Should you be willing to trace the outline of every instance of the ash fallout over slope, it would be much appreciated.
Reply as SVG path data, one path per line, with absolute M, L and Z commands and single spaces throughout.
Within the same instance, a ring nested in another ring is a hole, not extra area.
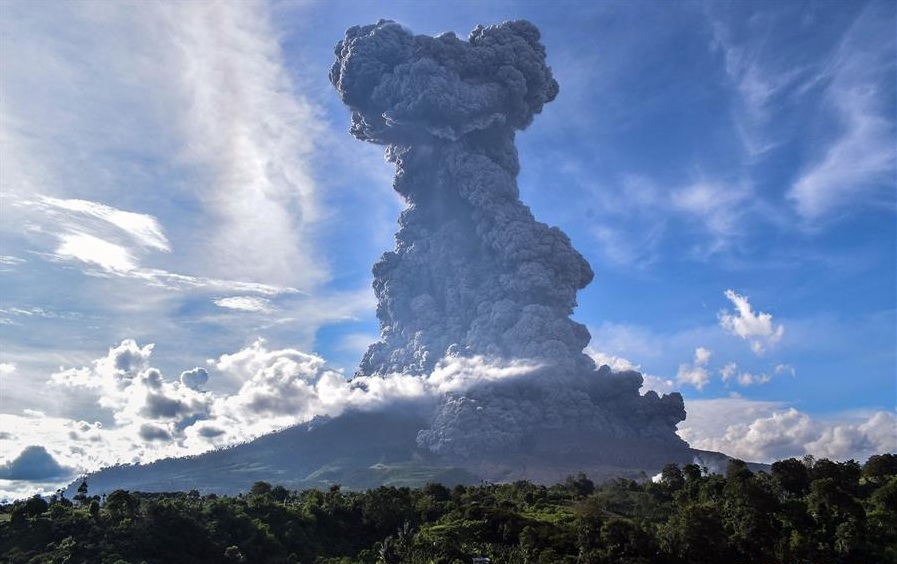
M 385 253 L 372 269 L 381 333 L 379 341 L 371 345 L 359 365 L 358 379 L 400 373 L 426 377 L 446 357 L 481 357 L 494 360 L 526 360 L 539 367 L 527 376 L 479 385 L 444 396 L 428 427 L 418 434 L 418 444 L 440 454 L 472 455 L 478 452 L 516 449 L 555 431 L 616 439 L 646 438 L 684 447 L 674 428 L 686 416 L 681 395 L 639 394 L 643 376 L 635 372 L 612 372 L 606 365 L 599 368 L 583 350 L 591 339 L 587 328 L 571 319 L 577 292 L 593 280 L 593 270 L 560 229 L 538 222 L 520 200 L 517 179 L 520 167 L 515 142 L 516 131 L 525 129 L 560 90 L 548 65 L 538 29 L 526 20 L 474 28 L 466 42 L 450 32 L 436 37 L 416 35 L 395 22 L 383 20 L 374 25 L 352 27 L 337 45 L 330 80 L 351 112 L 351 133 L 358 139 L 385 146 L 386 159 L 396 165 L 393 187 L 408 204 L 400 216 L 395 249 Z

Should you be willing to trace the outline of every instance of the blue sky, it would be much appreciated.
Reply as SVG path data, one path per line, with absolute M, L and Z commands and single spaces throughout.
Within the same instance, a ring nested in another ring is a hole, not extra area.
M 592 330 L 591 354 L 617 366 L 640 366 L 649 388 L 683 392 L 689 417 L 679 432 L 694 445 L 758 461 L 811 453 L 844 459 L 895 448 L 897 389 L 897 223 L 895 219 L 895 7 L 893 2 L 262 2 L 12 2 L 0 6 L 0 458 L 0 490 L 19 493 L 59 478 L 17 470 L 16 457 L 28 446 L 39 446 L 72 473 L 106 464 L 195 452 L 240 441 L 347 405 L 339 386 L 377 334 L 369 267 L 391 244 L 401 203 L 390 187 L 392 172 L 380 149 L 350 138 L 347 113 L 326 78 L 334 47 L 347 27 L 389 17 L 419 33 L 468 32 L 476 25 L 526 17 L 540 28 L 561 93 L 519 138 L 521 195 L 539 220 L 562 228 L 596 271 L 595 281 L 581 293 L 575 317 Z

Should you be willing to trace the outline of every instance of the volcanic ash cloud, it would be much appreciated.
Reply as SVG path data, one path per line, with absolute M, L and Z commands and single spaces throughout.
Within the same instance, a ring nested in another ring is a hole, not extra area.
M 516 180 L 520 167 L 514 142 L 516 130 L 524 130 L 560 90 L 550 71 L 537 27 L 523 20 L 474 29 L 466 42 L 450 32 L 436 37 L 416 35 L 395 22 L 381 20 L 378 24 L 352 27 L 337 45 L 330 80 L 351 112 L 351 133 L 358 139 L 386 146 L 386 159 L 396 165 L 393 187 L 408 203 L 400 216 L 395 249 L 385 253 L 373 268 L 381 335 L 362 358 L 359 376 L 384 376 L 397 373 L 427 376 L 445 356 L 479 357 L 510 360 L 526 359 L 543 367 L 527 377 L 479 386 L 460 394 L 448 394 L 434 416 L 431 428 L 421 431 L 418 442 L 437 452 L 467 454 L 482 448 L 517 448 L 527 435 L 546 429 L 578 429 L 609 438 L 649 437 L 681 444 L 674 427 L 685 415 L 681 395 L 638 394 L 643 377 L 635 372 L 613 373 L 604 366 L 600 371 L 583 351 L 591 338 L 586 327 L 570 319 L 578 292 L 593 279 L 593 271 L 562 231 L 537 221 L 520 199 Z

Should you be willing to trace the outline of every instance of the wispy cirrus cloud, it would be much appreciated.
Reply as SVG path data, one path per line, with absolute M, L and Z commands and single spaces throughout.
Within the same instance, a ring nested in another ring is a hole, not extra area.
M 0 82 L 0 236 L 2 240 L 0 323 L 15 323 L 19 330 L 3 333 L 0 360 L 16 362 L 14 400 L 34 404 L 33 378 L 58 366 L 60 356 L 78 361 L 77 349 L 121 341 L 122 333 L 168 346 L 165 362 L 181 363 L 188 357 L 206 358 L 245 343 L 248 334 L 298 341 L 310 350 L 320 324 L 346 322 L 372 301 L 353 299 L 364 280 L 329 290 L 329 256 L 320 252 L 321 222 L 329 217 L 311 164 L 325 151 L 333 151 L 324 113 L 304 96 L 304 75 L 290 72 L 270 3 L 260 0 L 235 3 L 162 1 L 158 2 L 84 0 L 49 4 L 37 11 L 25 1 L 0 4 L 0 52 L 18 55 L 3 58 L 4 80 Z M 36 311 L 76 314 L 81 321 L 37 315 L 23 314 Z M 285 320 L 302 317 L 302 328 L 291 332 Z
M 137 265 L 128 249 L 116 244 L 85 233 L 68 233 L 60 236 L 61 242 L 55 252 L 55 256 L 64 259 L 74 259 L 88 264 L 95 265 L 108 272 L 125 274 L 134 270 Z
M 62 210 L 70 212 L 74 215 L 80 215 L 113 225 L 132 237 L 139 245 L 159 251 L 170 252 L 170 245 L 157 218 L 150 215 L 121 210 L 114 207 L 86 200 L 72 199 L 61 199 L 49 197 L 40 197 L 36 203 L 50 209 Z M 69 217 L 69 223 L 74 218 Z
M 888 3 L 870 3 L 858 16 L 847 31 L 831 61 L 815 80 L 825 85 L 825 102 L 836 124 L 830 135 L 817 149 L 818 157 L 808 164 L 789 190 L 788 197 L 804 220 L 813 222 L 844 213 L 844 206 L 884 205 L 893 210 L 895 206 L 894 181 L 897 152 L 894 141 L 895 130 L 894 89 L 897 52 L 893 30 L 894 6 Z
M 41 196 L 36 199 L 26 199 L 13 203 L 12 207 L 29 214 L 29 225 L 32 232 L 56 243 L 52 251 L 32 253 L 47 260 L 79 263 L 86 274 L 119 277 L 176 291 L 209 291 L 251 292 L 269 296 L 298 293 L 298 289 L 286 286 L 213 278 L 180 273 L 144 266 L 143 261 L 154 262 L 152 252 L 171 253 L 171 245 L 158 219 L 151 215 L 125 211 L 112 206 L 86 200 L 67 200 Z M 19 264 L 25 261 L 17 260 L 9 264 Z
M 689 220 L 695 220 L 702 224 L 706 234 L 694 248 L 700 256 L 708 256 L 726 248 L 742 235 L 746 228 L 741 219 L 751 210 L 750 200 L 753 194 L 749 188 L 720 181 L 699 181 L 673 192 L 671 196 L 672 207 L 680 212 Z
M 46 194 L 40 201 L 41 212 L 67 213 L 69 222 L 101 224 L 118 227 L 140 245 L 165 252 L 175 249 L 171 262 L 188 255 L 194 270 L 207 276 L 312 288 L 328 280 L 327 264 L 317 255 L 312 227 L 324 214 L 308 162 L 316 149 L 316 138 L 327 136 L 316 109 L 297 93 L 285 66 L 265 2 L 216 3 L 166 2 L 153 3 L 84 1 L 54 6 L 39 17 L 27 17 L 23 2 L 6 5 L 4 21 L 25 21 L 28 25 L 3 30 L 6 42 L 28 56 L 7 66 L 0 131 L 3 135 L 4 193 L 13 205 L 36 192 Z M 40 223 L 23 217 L 8 229 L 23 234 L 41 228 Z M 54 96 L 34 96 L 26 85 L 33 82 L 49 83 Z M 87 166 L 73 168 L 70 154 L 75 145 Z M 77 33 L 65 33 L 65 22 L 80 22 Z M 154 217 L 165 216 L 170 240 Z M 34 43 L 37 36 L 54 38 L 51 42 Z M 43 75 L 53 69 L 63 70 L 52 78 Z M 92 235 L 120 245 L 95 231 Z M 108 71 L 128 68 L 126 74 Z
M 721 53 L 726 74 L 733 91 L 732 118 L 744 149 L 743 165 L 749 174 L 762 178 L 762 161 L 787 153 L 795 165 L 789 178 L 776 180 L 780 192 L 805 227 L 819 227 L 829 219 L 849 215 L 866 206 L 894 207 L 893 181 L 897 151 L 893 143 L 895 120 L 893 96 L 895 82 L 894 6 L 888 3 L 869 2 L 854 4 L 835 11 L 803 9 L 793 5 L 777 10 L 757 10 L 744 5 L 706 4 L 706 12 L 712 33 L 711 48 Z M 792 228 L 787 222 L 779 227 Z
M 300 279 L 306 287 L 313 287 L 329 277 L 324 263 L 316 258 L 311 228 L 322 215 L 309 160 L 315 149 L 315 138 L 325 134 L 314 107 L 302 97 L 296 95 L 264 2 L 218 3 L 175 3 L 162 7 L 159 21 L 171 31 L 168 39 L 182 56 L 177 59 L 173 78 L 184 109 L 178 125 L 184 140 L 182 158 L 208 173 L 197 188 L 198 199 L 211 217 L 211 247 L 206 263 L 213 271 L 251 280 L 293 284 Z
M 263 298 L 248 296 L 232 296 L 234 297 L 221 298 L 214 300 L 215 305 L 223 308 L 243 311 L 268 313 L 273 311 L 269 300 Z

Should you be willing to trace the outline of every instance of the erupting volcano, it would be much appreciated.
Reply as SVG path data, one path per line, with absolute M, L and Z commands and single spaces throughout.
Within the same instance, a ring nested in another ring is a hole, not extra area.
M 650 437 L 677 444 L 675 425 L 685 417 L 681 395 L 638 394 L 643 378 L 635 372 L 615 373 L 597 367 L 583 350 L 591 338 L 586 327 L 570 319 L 578 291 L 592 281 L 593 271 L 560 229 L 540 223 L 520 200 L 517 179 L 520 167 L 514 142 L 516 131 L 525 129 L 558 92 L 537 27 L 523 20 L 473 29 L 467 42 L 450 33 L 434 37 L 415 35 L 395 22 L 381 20 L 378 24 L 351 28 L 335 50 L 337 58 L 329 78 L 351 112 L 351 133 L 358 139 L 386 146 L 386 159 L 396 165 L 393 187 L 408 204 L 400 217 L 395 250 L 385 253 L 373 269 L 382 338 L 368 349 L 359 369 L 361 375 L 428 374 L 443 357 L 479 355 L 489 359 L 530 361 L 540 367 L 527 377 L 450 395 L 437 411 L 431 428 L 420 432 L 417 442 L 438 453 L 519 447 L 525 438 L 544 430 L 584 431 L 608 438 Z

